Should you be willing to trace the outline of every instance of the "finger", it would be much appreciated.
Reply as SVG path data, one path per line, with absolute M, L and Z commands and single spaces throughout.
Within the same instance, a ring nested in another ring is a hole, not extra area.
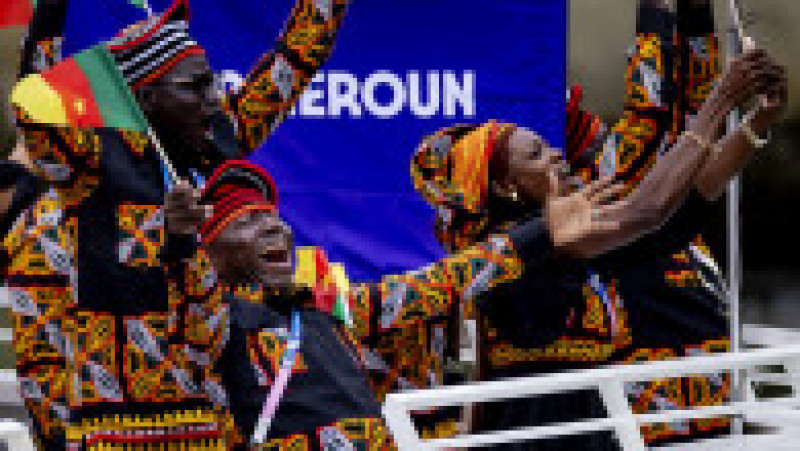
M 618 182 L 614 184 L 605 188 L 597 193 L 592 199 L 593 202 L 599 204 L 615 199 L 623 193 L 626 187 L 625 183 L 621 182 Z
M 755 40 L 749 36 L 744 36 L 742 40 L 742 45 L 745 52 L 753 51 L 757 48 Z
M 768 52 L 763 48 L 756 47 L 748 50 L 744 50 L 740 56 L 733 61 L 745 62 L 766 59 L 764 58 L 769 58 Z
M 628 199 L 621 200 L 599 206 L 596 207 L 597 217 L 602 220 L 609 220 L 609 218 L 615 218 L 619 217 L 626 209 L 630 208 L 630 200 Z
M 592 227 L 593 231 L 598 232 L 611 232 L 616 231 L 620 229 L 620 224 L 618 221 L 598 220 L 592 222 Z
M 213 205 L 205 204 L 201 204 L 204 214 L 203 221 L 207 221 L 211 219 L 214 213 L 214 209 Z
M 589 198 L 593 198 L 597 192 L 601 191 L 615 180 L 615 175 L 610 175 L 601 178 L 595 181 L 582 190 L 584 195 L 588 196 Z
M 191 199 L 194 203 L 199 203 L 199 202 L 201 198 L 201 193 L 199 189 L 192 187 L 191 187 L 189 191 L 189 195 Z
M 173 188 L 169 193 L 169 197 L 175 202 L 186 202 L 190 198 L 192 194 L 193 188 L 184 181 L 179 181 Z
M 171 190 L 171 192 L 177 195 L 184 195 L 191 189 L 191 185 L 186 181 L 182 179 L 178 179 L 178 180 Z

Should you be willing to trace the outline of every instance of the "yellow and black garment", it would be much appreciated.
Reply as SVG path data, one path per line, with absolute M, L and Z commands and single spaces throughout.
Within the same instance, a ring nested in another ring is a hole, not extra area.
M 572 163 L 576 172 L 589 178 L 615 173 L 632 190 L 644 178 L 661 153 L 668 151 L 707 98 L 720 74 L 719 46 L 714 27 L 711 2 L 690 5 L 679 1 L 677 15 L 655 8 L 642 8 L 639 13 L 638 35 L 629 60 L 626 74 L 627 90 L 624 116 L 610 130 L 610 134 L 603 134 L 604 127 L 596 117 L 578 107 L 576 98 L 570 99 L 570 135 Z M 696 219 L 687 224 L 687 231 L 694 231 L 686 245 L 672 253 L 666 253 L 635 268 L 605 272 L 605 281 L 614 285 L 623 296 L 630 344 L 614 357 L 614 361 L 626 363 L 667 359 L 727 351 L 729 347 L 727 323 L 724 313 L 724 284 L 721 268 L 700 234 L 705 220 L 713 210 L 710 204 L 706 211 L 698 211 Z M 636 413 L 654 412 L 665 409 L 724 403 L 730 392 L 729 374 L 721 373 L 713 376 L 663 380 L 653 383 L 631 384 L 626 390 Z M 726 431 L 729 423 L 724 417 L 644 426 L 643 433 L 648 443 L 655 444 L 686 440 Z
M 188 263 L 172 261 L 167 248 L 162 207 L 164 191 L 163 173 L 157 154 L 144 135 L 105 129 L 60 128 L 33 123 L 21 115 L 18 122 L 39 178 L 48 185 L 46 193 L 15 224 L 3 241 L 4 275 L 11 294 L 17 372 L 23 388 L 23 396 L 42 443 L 65 443 L 85 449 L 111 449 L 127 446 L 124 436 L 138 442 L 150 440 L 170 449 L 192 443 L 192 449 L 223 449 L 237 438 L 225 406 L 226 396 L 211 366 L 227 340 L 228 312 L 209 262 L 201 255 Z M 226 100 L 225 107 L 239 124 L 237 137 L 229 127 L 232 148 L 219 151 L 224 156 L 244 156 L 259 146 L 282 113 L 287 111 L 331 52 L 336 33 L 343 21 L 347 0 L 335 0 L 321 10 L 313 0 L 297 0 L 288 24 L 272 52 L 262 57 L 240 91 Z M 174 162 L 184 177 L 189 170 Z
M 706 246 L 695 238 L 711 206 L 694 192 L 661 231 L 647 237 L 646 243 L 635 243 L 585 265 L 562 260 L 536 273 L 527 271 L 522 278 L 485 294 L 478 302 L 481 377 L 491 379 L 585 368 L 611 363 L 665 358 L 726 350 L 727 334 L 719 293 L 722 285 L 718 269 Z M 718 53 L 710 6 L 688 7 L 680 2 L 678 15 L 643 3 L 639 10 L 637 44 L 630 57 L 626 77 L 628 88 L 623 118 L 608 130 L 595 116 L 579 109 L 580 91 L 574 90 L 569 102 L 567 155 L 574 173 L 588 181 L 604 175 L 617 175 L 632 191 L 649 171 L 661 152 L 668 150 L 688 118 L 697 111 L 718 75 Z M 578 393 L 486 405 L 478 427 L 485 430 L 498 430 L 604 415 L 603 408 L 596 393 Z M 667 407 L 719 403 L 728 395 L 727 375 L 628 386 L 632 405 L 638 412 Z M 414 158 L 411 171 L 417 188 L 442 217 L 448 220 L 447 196 L 433 196 L 430 187 L 448 186 L 454 181 L 445 164 L 455 142 L 475 127 L 455 127 L 428 138 Z M 726 420 L 714 419 L 706 421 L 677 423 L 643 428 L 648 443 L 656 443 L 725 430 Z M 614 446 L 609 435 L 596 434 L 588 437 L 550 441 L 536 445 L 546 449 L 607 449 Z M 485 211 L 463 223 L 485 228 Z
M 376 353 L 374 344 L 396 337 L 448 315 L 454 306 L 495 287 L 519 278 L 524 266 L 535 272 L 551 253 L 548 236 L 540 219 L 534 219 L 504 235 L 498 235 L 420 270 L 401 275 L 387 276 L 377 283 L 351 285 L 350 308 L 352 315 L 352 327 L 324 310 L 313 306 L 314 290 L 307 288 L 267 295 L 256 288 L 230 290 L 226 297 L 232 319 L 230 340 L 217 363 L 236 423 L 246 437 L 252 434 L 263 404 L 279 372 L 280 363 L 290 335 L 290 317 L 293 309 L 298 310 L 302 324 L 302 341 L 287 389 L 283 394 L 269 433 L 269 441 L 255 449 L 286 450 L 303 449 L 333 451 L 343 449 L 395 449 L 381 418 L 380 405 L 388 383 L 407 376 L 409 387 L 427 380 L 431 374 L 422 369 L 417 377 L 409 375 L 407 355 L 424 354 L 429 351 L 427 342 L 404 342 L 405 349 L 392 349 L 390 353 Z

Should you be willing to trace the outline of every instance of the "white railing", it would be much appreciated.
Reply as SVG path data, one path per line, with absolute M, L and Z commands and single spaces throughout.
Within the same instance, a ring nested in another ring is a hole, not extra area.
M 773 347 L 772 349 L 664 362 L 596 369 L 583 372 L 452 387 L 443 389 L 390 395 L 384 407 L 387 422 L 402 450 L 433 449 L 447 447 L 466 447 L 561 436 L 601 430 L 615 431 L 622 442 L 627 446 L 626 451 L 644 449 L 638 426 L 643 423 L 731 414 L 739 415 L 748 420 L 780 428 L 780 436 L 739 436 L 734 444 L 743 449 L 774 450 L 781 449 L 800 449 L 800 410 L 793 410 L 800 402 L 796 397 L 758 403 L 752 390 L 752 383 L 780 384 L 793 387 L 793 396 L 800 396 L 800 331 L 744 324 L 742 330 L 743 342 L 747 345 Z M 421 442 L 407 413 L 425 407 L 464 404 L 532 395 L 578 390 L 584 388 L 596 388 L 600 390 L 610 417 L 595 420 L 520 429 L 479 436 L 466 436 L 439 441 Z M 622 389 L 624 382 L 745 368 L 745 401 L 731 405 L 647 415 L 632 414 Z M 33 449 L 27 426 L 0 418 L 0 441 L 6 441 L 12 451 Z M 0 370 L 0 406 L 12 407 L 23 405 L 14 369 Z M 691 450 L 717 450 L 723 448 L 719 441 L 692 443 Z M 755 368 L 761 365 L 782 365 L 789 373 L 764 373 Z M 12 340 L 10 329 L 0 329 L 0 346 Z M 0 288 L 0 309 L 9 307 L 7 291 Z
M 35 449 L 26 426 L 17 422 L 0 420 L 0 439 L 5 441 L 9 450 L 18 451 L 34 451 Z
M 512 379 L 393 394 L 387 397 L 383 410 L 388 425 L 401 450 L 415 450 L 475 447 L 529 440 L 536 440 L 597 431 L 614 431 L 625 451 L 642 451 L 646 448 L 639 429 L 642 424 L 733 415 L 750 422 L 774 422 L 779 419 L 788 425 L 800 424 L 800 397 L 795 390 L 792 397 L 758 401 L 748 395 L 746 400 L 725 405 L 701 407 L 683 410 L 674 410 L 653 414 L 633 414 L 622 389 L 626 383 L 692 375 L 716 373 L 727 371 L 755 370 L 761 366 L 782 366 L 791 371 L 796 370 L 800 361 L 800 344 L 775 348 L 681 359 L 673 361 L 614 366 L 545 376 Z M 454 406 L 595 388 L 599 390 L 609 417 L 554 425 L 519 428 L 512 430 L 426 441 L 421 440 L 413 425 L 410 412 L 435 407 Z M 758 449 L 778 449 L 781 444 L 797 449 L 800 435 L 791 430 L 782 431 L 780 437 L 741 438 L 737 443 L 746 445 L 750 443 Z M 774 444 L 764 448 L 764 441 L 773 440 Z M 791 379 L 795 380 L 800 374 L 793 373 Z M 787 439 L 791 434 L 795 440 Z
M 0 442 L 6 442 L 7 449 L 15 451 L 34 451 L 35 449 L 32 439 L 27 426 L 19 422 L 8 419 L 0 418 Z M 22 405 L 22 400 L 20 396 L 18 384 L 14 369 L 8 369 L 6 370 L 0 370 L 0 406 L 17 406 Z M 0 328 L 0 345 L 10 344 L 12 340 L 12 329 Z M 8 293 L 5 288 L 0 288 L 0 309 L 9 307 Z

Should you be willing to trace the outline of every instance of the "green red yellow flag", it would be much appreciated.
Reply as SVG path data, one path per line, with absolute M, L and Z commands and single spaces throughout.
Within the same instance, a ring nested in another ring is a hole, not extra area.
M 31 19 L 38 0 L 2 0 L 0 3 L 0 29 L 20 26 L 27 27 Z
M 350 307 L 350 285 L 343 266 L 339 263 L 329 262 L 326 253 L 322 249 L 315 247 L 307 247 L 297 246 L 295 250 L 295 268 L 294 279 L 295 283 L 313 288 L 334 289 L 336 298 L 333 305 L 329 306 L 333 316 L 352 327 L 352 317 Z
M 147 132 L 148 122 L 108 50 L 103 45 L 94 47 L 61 62 L 47 70 L 24 78 L 14 88 L 11 98 L 12 102 L 26 113 L 31 120 L 42 123 L 83 127 L 104 127 L 143 132 Z

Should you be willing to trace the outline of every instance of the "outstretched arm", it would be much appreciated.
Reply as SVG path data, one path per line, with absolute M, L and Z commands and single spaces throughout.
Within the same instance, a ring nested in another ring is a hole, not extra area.
M 778 120 L 786 105 L 788 94 L 788 82 L 785 68 L 774 61 L 764 51 L 752 49 L 749 53 L 753 57 L 750 64 L 758 65 L 760 71 L 753 76 L 758 78 L 751 82 L 757 86 L 759 94 L 755 107 L 745 117 L 745 121 L 740 127 L 724 136 L 715 146 L 715 150 L 700 171 L 695 180 L 695 185 L 699 193 L 708 200 L 715 200 L 722 194 L 729 180 L 733 177 L 749 162 L 761 143 L 756 141 L 767 135 L 770 128 Z M 750 133 L 744 130 L 749 127 Z
M 338 31 L 342 24 L 349 0 L 332 0 L 328 2 L 320 2 L 312 0 L 297 0 L 284 31 L 278 39 L 273 51 L 263 56 L 248 76 L 243 87 L 226 100 L 226 109 L 234 116 L 237 123 L 240 147 L 248 154 L 257 149 L 290 110 L 316 73 L 331 54 Z
M 543 217 L 536 216 L 511 228 L 508 233 L 490 236 L 486 241 L 444 259 L 422 270 L 404 274 L 384 277 L 380 283 L 356 285 L 352 291 L 351 309 L 357 338 L 370 342 L 377 337 L 407 326 L 447 315 L 455 303 L 469 301 L 500 284 L 516 280 L 524 272 L 537 272 L 557 254 L 567 254 L 579 256 L 590 255 L 596 234 L 611 233 L 617 241 L 624 238 L 612 232 L 618 229 L 617 223 L 602 220 L 605 210 L 616 208 L 607 202 L 619 193 L 619 185 L 610 185 L 611 179 L 605 179 L 567 196 L 551 200 Z
M 660 157 L 640 186 L 617 207 L 607 210 L 605 219 L 619 222 L 621 230 L 640 230 L 629 234 L 631 240 L 638 238 L 643 231 L 649 231 L 662 225 L 686 199 L 699 180 L 713 178 L 721 185 L 737 172 L 730 169 L 739 169 L 747 159 L 742 156 L 748 150 L 738 132 L 723 141 L 722 151 L 716 156 L 710 143 L 714 143 L 730 111 L 758 94 L 781 91 L 771 82 L 776 72 L 769 68 L 772 64 L 764 53 L 753 51 L 745 54 L 732 63 L 726 73 L 703 104 L 695 118 L 670 152 Z M 596 242 L 599 254 L 619 246 L 609 244 L 606 239 L 600 237 Z M 675 224 L 685 224 L 688 214 L 686 209 L 682 209 L 679 221 L 670 221 L 669 232 L 673 232 Z M 691 196 L 692 206 L 704 202 L 699 196 Z M 668 233 L 662 230 L 659 235 Z

